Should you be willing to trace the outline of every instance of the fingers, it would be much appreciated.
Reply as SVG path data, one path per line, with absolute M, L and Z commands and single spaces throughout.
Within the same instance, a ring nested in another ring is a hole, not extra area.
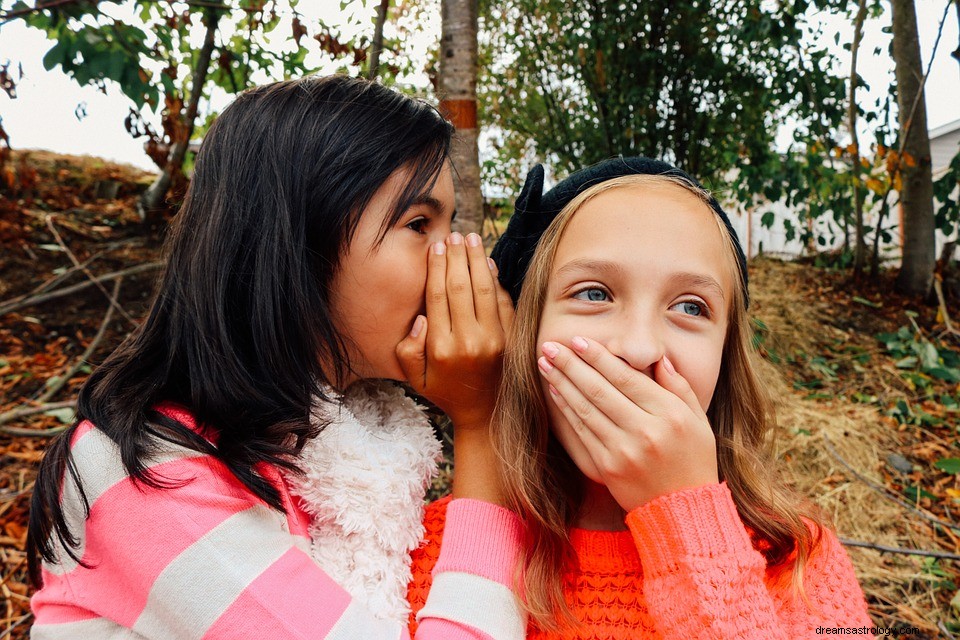
M 588 338 L 576 336 L 569 342 L 572 349 L 589 367 L 594 370 L 635 405 L 654 415 L 664 415 L 676 407 L 677 402 L 663 391 L 655 380 L 635 369 L 597 342 Z M 582 384 L 597 384 L 595 380 L 588 376 L 578 376 L 576 371 L 567 372 L 576 382 L 582 380 Z
M 481 325 L 493 327 L 499 324 L 496 281 L 483 248 L 480 236 L 475 233 L 471 233 L 466 236 L 466 251 L 472 289 L 476 319 Z
M 547 342 L 541 347 L 546 361 L 560 372 L 554 375 L 559 380 L 561 375 L 569 382 L 569 386 L 576 389 L 576 394 L 566 392 L 568 385 L 555 383 L 553 373 L 541 367 L 541 372 L 545 373 L 548 379 L 574 407 L 578 414 L 589 413 L 585 407 L 582 411 L 577 404 L 581 398 L 596 410 L 604 415 L 619 429 L 628 429 L 649 418 L 649 413 L 623 393 L 590 364 L 581 359 L 578 355 L 565 346 L 554 342 Z M 638 371 L 634 374 L 644 377 Z
M 477 319 L 474 304 L 471 278 L 463 236 L 455 232 L 448 237 L 447 244 L 446 283 L 445 283 L 451 326 L 457 328 L 474 325 Z
M 402 371 L 408 384 L 418 392 L 426 386 L 426 349 L 427 319 L 423 315 L 418 315 L 408 335 L 396 346 L 396 355 Z
M 665 354 L 659 363 L 658 361 L 655 371 L 655 380 L 660 386 L 669 391 L 679 398 L 698 416 L 706 417 L 699 399 L 687 380 L 676 370 Z
M 620 430 L 609 418 L 597 409 L 563 373 L 551 363 L 549 358 L 543 356 L 537 360 L 540 372 L 550 383 L 549 387 L 551 400 L 555 403 L 575 432 L 580 438 L 591 457 L 595 462 L 603 455 L 612 439 Z
M 498 314 L 502 330 L 505 336 L 510 334 L 511 326 L 512 328 L 515 312 L 513 302 L 509 294 L 500 283 L 498 279 L 499 270 L 492 258 L 487 258 L 494 279 L 497 302 Z
M 427 316 L 430 320 L 432 330 L 435 335 L 445 335 L 449 333 L 451 324 L 450 312 L 447 298 L 446 275 L 447 268 L 446 243 L 438 242 L 431 247 L 428 257 L 428 268 L 425 294 L 426 298 L 426 310 Z

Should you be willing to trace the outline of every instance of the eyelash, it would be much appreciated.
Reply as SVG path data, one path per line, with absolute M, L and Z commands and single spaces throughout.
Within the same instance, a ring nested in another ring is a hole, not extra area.
M 583 293 L 588 291 L 595 290 L 602 291 L 606 295 L 609 300 L 610 296 L 611 298 L 609 290 L 602 286 L 596 285 L 589 285 L 581 288 L 571 293 L 571 297 L 574 298 L 579 295 Z M 588 302 L 601 302 L 599 301 L 582 300 Z
M 428 223 L 428 219 L 425 217 L 418 217 L 406 224 L 405 226 L 415 232 L 419 235 L 425 235 L 426 233 L 422 228 Z M 418 225 L 418 227 L 414 229 L 414 225 Z
M 697 306 L 700 310 L 700 316 L 690 316 L 693 317 L 702 317 L 707 318 L 711 317 L 711 313 L 709 307 L 703 302 L 699 300 L 695 299 L 688 299 L 675 303 L 677 304 L 671 305 L 674 307 L 678 305 L 685 304 L 693 304 Z
M 707 318 L 711 317 L 711 312 L 707 304 L 697 299 L 688 299 L 675 303 L 672 307 L 682 304 L 695 304 L 700 310 L 700 315 L 691 317 L 702 317 Z M 604 287 L 596 285 L 590 285 L 572 292 L 571 297 L 574 298 L 583 293 L 594 290 L 602 291 L 609 299 L 611 293 Z M 605 301 L 599 301 L 581 300 L 585 302 L 607 302 Z

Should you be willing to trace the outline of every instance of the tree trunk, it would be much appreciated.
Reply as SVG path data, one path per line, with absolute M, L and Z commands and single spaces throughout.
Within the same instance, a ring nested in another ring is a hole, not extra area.
M 958 33 L 958 45 L 956 49 L 950 55 L 960 63 L 960 33 Z M 960 0 L 954 0 L 954 3 L 956 10 L 958 20 L 958 24 L 960 24 Z
M 914 0 L 892 0 L 893 50 L 897 86 L 900 130 L 902 179 L 901 203 L 904 219 L 902 267 L 895 284 L 898 290 L 908 295 L 927 296 L 931 290 L 935 263 L 935 244 L 931 156 L 922 83 L 923 75 Z
M 145 220 L 150 212 L 160 208 L 177 172 L 181 170 L 193 131 L 199 104 L 208 73 L 212 53 L 215 47 L 215 38 L 220 12 L 214 9 L 207 9 L 206 14 L 207 29 L 204 43 L 198 55 L 197 63 L 193 70 L 190 99 L 182 120 L 184 126 L 181 139 L 173 141 L 168 161 L 163 171 L 140 198 L 138 208 L 141 220 Z
M 441 0 L 442 26 L 439 78 L 440 110 L 455 126 L 456 132 L 451 149 L 451 158 L 455 175 L 457 219 L 454 226 L 458 231 L 465 233 L 482 231 L 482 197 L 480 187 L 476 86 L 478 45 L 477 41 L 478 13 L 477 0 Z
M 368 72 L 368 79 L 373 80 L 377 78 L 379 70 L 379 60 L 383 46 L 383 30 L 389 6 L 390 0 L 381 0 L 377 12 L 374 37 L 371 45 L 371 49 Z
M 854 39 L 851 48 L 851 71 L 849 91 L 848 117 L 851 136 L 855 226 L 854 261 L 854 275 L 859 278 L 863 273 L 866 260 L 866 247 L 864 235 L 863 212 L 863 191 L 861 187 L 861 180 L 862 170 L 858 136 L 856 128 L 857 116 L 856 90 L 857 86 L 857 62 L 859 49 L 862 37 L 863 26 L 867 11 L 866 0 L 859 0 L 859 6 L 855 21 Z

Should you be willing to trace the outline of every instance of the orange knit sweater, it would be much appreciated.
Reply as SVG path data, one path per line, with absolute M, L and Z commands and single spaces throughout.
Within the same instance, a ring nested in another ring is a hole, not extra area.
M 565 571 L 563 578 L 567 603 L 583 627 L 556 634 L 529 629 L 527 639 L 629 640 L 707 638 L 766 640 L 824 637 L 873 638 L 864 598 L 849 558 L 832 532 L 826 530 L 804 570 L 804 586 L 811 608 L 793 594 L 788 575 L 766 570 L 764 558 L 754 547 L 724 482 L 663 496 L 629 513 L 625 521 L 630 531 L 618 532 L 571 530 L 571 541 L 580 564 Z M 423 605 L 431 582 L 431 570 L 438 556 L 448 497 L 428 506 L 425 514 L 426 540 L 413 554 L 413 577 L 407 594 L 412 607 L 411 632 L 417 628 L 413 618 Z M 846 627 L 846 633 L 824 629 Z

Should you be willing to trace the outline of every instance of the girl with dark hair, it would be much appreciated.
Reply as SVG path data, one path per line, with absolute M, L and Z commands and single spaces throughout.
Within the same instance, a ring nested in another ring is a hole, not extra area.
M 501 506 L 488 429 L 512 307 L 475 235 L 449 234 L 455 199 L 447 154 L 452 128 L 432 107 L 366 81 L 341 77 L 314 77 L 276 83 L 245 92 L 217 118 L 202 146 L 189 192 L 168 239 L 166 267 L 145 322 L 90 376 L 79 394 L 76 423 L 52 445 L 40 468 L 32 503 L 28 547 L 31 574 L 35 583 L 33 638 L 408 638 L 390 595 L 405 589 L 409 551 L 419 543 L 424 487 L 435 467 L 438 446 L 422 413 L 389 380 L 403 380 L 446 412 L 454 422 L 457 472 L 443 552 L 417 638 L 520 638 L 525 616 L 508 588 L 521 534 L 519 519 Z M 304 511 L 302 495 L 328 495 L 331 508 Z M 363 563 L 389 559 L 391 570 L 379 573 Z
M 849 557 L 817 511 L 782 483 L 772 448 L 773 418 L 754 360 L 749 319 L 746 261 L 733 228 L 717 201 L 689 176 L 670 165 L 645 158 L 615 158 L 575 173 L 541 196 L 543 167 L 531 171 L 509 226 L 494 250 L 502 283 L 517 301 L 517 316 L 505 355 L 501 391 L 492 425 L 508 505 L 522 516 L 528 530 L 517 585 L 531 618 L 528 640 L 650 640 L 668 638 L 731 638 L 757 640 L 816 637 L 824 627 L 845 637 L 859 637 L 873 627 Z M 427 507 L 428 543 L 415 553 L 411 600 L 417 610 L 430 583 L 429 573 L 444 524 L 445 498 Z

